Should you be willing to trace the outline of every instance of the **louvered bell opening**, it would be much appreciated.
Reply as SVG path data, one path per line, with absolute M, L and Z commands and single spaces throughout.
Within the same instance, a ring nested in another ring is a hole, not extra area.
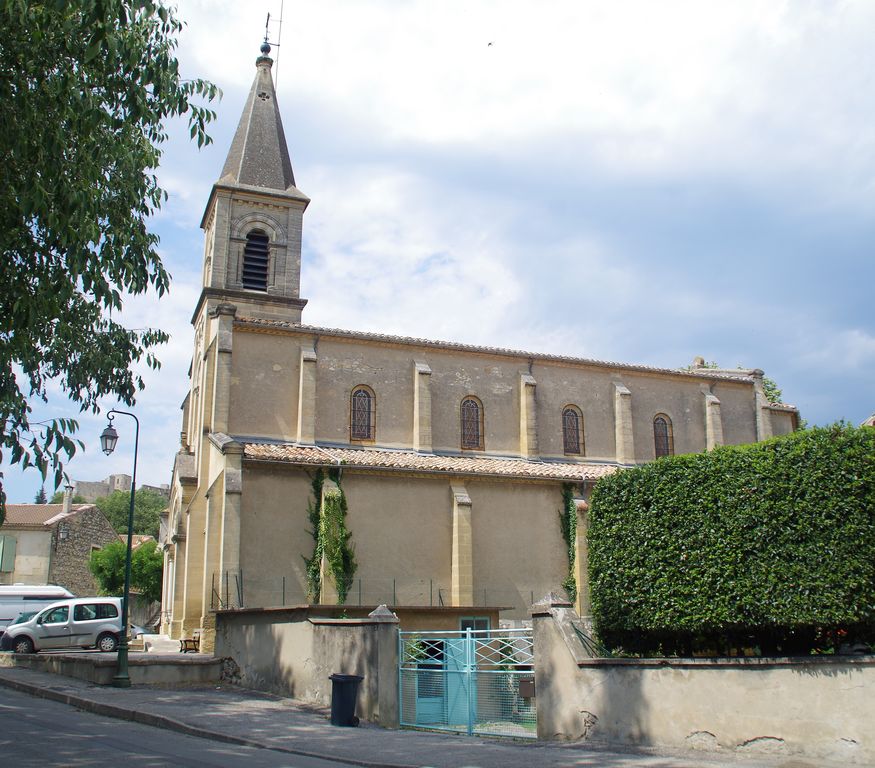
M 267 236 L 260 232 L 251 232 L 247 237 L 247 242 L 244 248 L 242 282 L 244 289 L 267 291 L 268 275 L 269 240 Z

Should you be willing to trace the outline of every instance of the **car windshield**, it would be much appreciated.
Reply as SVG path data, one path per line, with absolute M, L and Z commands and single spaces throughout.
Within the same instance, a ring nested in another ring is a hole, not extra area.
M 34 616 L 37 612 L 33 611 L 31 612 L 24 612 L 19 614 L 16 619 L 10 622 L 9 626 L 25 622 Z

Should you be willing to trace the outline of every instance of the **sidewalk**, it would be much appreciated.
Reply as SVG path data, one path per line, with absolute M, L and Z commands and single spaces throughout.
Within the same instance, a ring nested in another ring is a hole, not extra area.
M 608 750 L 579 743 L 570 744 L 515 741 L 401 730 L 388 730 L 363 723 L 359 728 L 341 728 L 330 726 L 328 711 L 291 700 L 227 685 L 190 687 L 179 689 L 140 686 L 124 689 L 92 685 L 83 681 L 32 670 L 0 667 L 0 698 L 4 687 L 65 703 L 83 710 L 220 741 L 345 762 L 351 765 L 396 768 L 430 767 L 437 768 L 506 768 L 514 766 L 529 768 L 556 768 L 576 766 L 607 768 L 682 768 L 734 766 L 738 768 L 829 768 L 827 763 L 797 758 L 742 758 L 732 753 L 689 753 L 683 756 L 664 753 Z

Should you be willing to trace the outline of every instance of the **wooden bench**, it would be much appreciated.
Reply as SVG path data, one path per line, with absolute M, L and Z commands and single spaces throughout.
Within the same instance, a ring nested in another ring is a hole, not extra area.
M 180 639 L 180 652 L 185 653 L 193 652 L 195 653 L 199 652 L 200 640 L 201 634 L 200 630 L 194 630 L 191 638 L 184 638 Z

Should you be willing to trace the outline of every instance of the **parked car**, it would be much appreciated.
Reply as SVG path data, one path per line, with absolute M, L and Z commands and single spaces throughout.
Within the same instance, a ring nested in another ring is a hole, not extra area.
M 74 597 L 73 593 L 62 587 L 54 585 L 27 585 L 16 584 L 0 586 L 0 636 L 4 632 L 7 625 L 23 612 L 35 612 L 60 600 Z
M 0 648 L 18 653 L 33 653 L 41 650 L 94 647 L 101 651 L 112 652 L 117 649 L 121 630 L 121 599 L 109 597 L 69 599 L 57 602 L 45 608 L 25 621 L 8 626 L 0 642 Z

